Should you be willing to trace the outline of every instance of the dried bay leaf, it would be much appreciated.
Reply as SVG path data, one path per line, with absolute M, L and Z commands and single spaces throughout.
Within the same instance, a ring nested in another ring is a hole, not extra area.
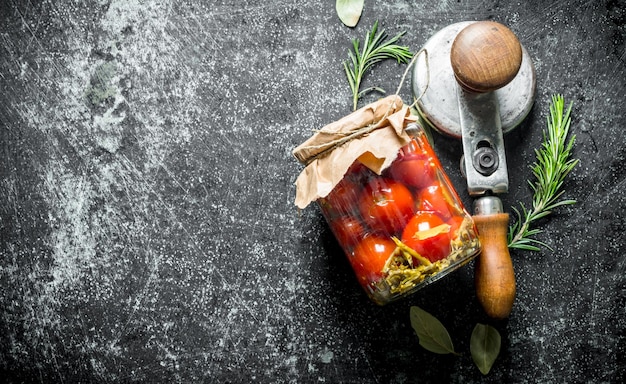
M 429 313 L 416 306 L 412 306 L 410 309 L 410 318 L 411 324 L 417 335 L 421 346 L 434 353 L 443 354 L 455 353 L 452 341 L 448 332 L 441 322 Z
M 501 342 L 501 337 L 498 331 L 493 326 L 478 323 L 475 327 L 472 333 L 470 341 L 470 351 L 473 360 L 483 375 L 487 375 L 500 352 Z
M 360 18 L 364 5 L 364 0 L 336 0 L 336 10 L 337 14 L 340 19 L 346 26 L 350 27 L 354 27 L 358 22 Z

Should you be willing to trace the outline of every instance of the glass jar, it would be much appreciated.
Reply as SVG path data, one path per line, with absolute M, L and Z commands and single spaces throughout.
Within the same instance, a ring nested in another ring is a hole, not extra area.
M 472 219 L 463 206 L 420 126 L 412 122 L 406 129 L 412 140 L 399 150 L 397 158 L 379 175 L 356 160 L 341 180 L 326 197 L 317 200 L 323 214 L 336 238 L 350 262 L 360 284 L 373 301 L 382 305 L 412 293 L 437 280 L 467 263 L 478 254 L 480 247 L 477 233 Z

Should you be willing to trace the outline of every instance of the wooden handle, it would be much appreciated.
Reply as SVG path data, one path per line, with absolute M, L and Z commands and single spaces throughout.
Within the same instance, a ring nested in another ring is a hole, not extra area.
M 491 21 L 481 21 L 472 24 L 461 30 L 452 43 L 450 56 L 451 64 L 456 78 L 460 85 L 467 90 L 479 93 L 494 91 L 508 84 L 517 74 L 520 68 L 522 60 L 522 50 L 520 42 L 512 31 L 502 24 Z
M 478 299 L 485 311 L 491 317 L 497 319 L 503 319 L 508 317 L 512 309 L 516 291 L 514 271 L 508 248 L 507 237 L 509 218 L 508 213 L 494 213 L 496 214 L 479 215 L 473 216 L 479 235 L 482 247 L 482 251 L 477 260 L 475 272 L 475 285 Z

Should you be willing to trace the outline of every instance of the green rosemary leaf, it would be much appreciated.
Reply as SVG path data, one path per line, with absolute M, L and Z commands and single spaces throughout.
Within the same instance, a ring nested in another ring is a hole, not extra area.
M 364 89 L 359 92 L 359 98 L 368 93 L 371 92 L 375 91 L 383 94 L 387 92 L 383 89 L 379 87 L 370 87 L 365 89 Z
M 532 206 L 529 210 L 520 202 L 520 209 L 513 208 L 518 219 L 509 227 L 508 244 L 510 248 L 530 250 L 536 251 L 541 250 L 534 245 L 540 245 L 549 248 L 546 244 L 530 238 L 542 231 L 530 229 L 531 223 L 547 216 L 556 208 L 573 204 L 577 201 L 571 199 L 559 200 L 563 194 L 562 188 L 565 178 L 574 168 L 580 160 L 570 158 L 575 141 L 575 134 L 567 141 L 571 120 L 572 102 L 565 110 L 563 96 L 553 94 L 550 106 L 550 115 L 547 119 L 547 129 L 543 131 L 543 140 L 540 148 L 535 150 L 536 160 L 531 168 L 535 181 L 527 181 L 533 193 Z
M 537 252 L 541 250 L 541 248 L 534 246 L 517 242 L 509 247 L 512 249 L 517 249 L 521 250 L 532 251 Z
M 344 62 L 344 69 L 351 89 L 354 89 L 355 85 L 352 73 L 346 62 Z
M 527 231 L 527 235 L 529 236 L 533 236 L 538 234 L 542 232 L 542 230 L 535 228 Z M 528 238 L 527 241 L 539 242 L 539 241 L 534 239 Z
M 575 202 L 577 201 L 569 199 L 571 200 L 564 200 L 551 204 L 545 208 L 548 210 L 551 211 L 558 207 L 567 205 L 571 205 L 577 203 Z
M 540 251 L 539 245 L 546 248 L 552 250 L 550 246 L 545 243 L 535 239 L 529 239 L 531 238 L 527 239 L 524 239 L 517 242 L 510 246 L 511 249 L 516 249 L 532 251 Z
M 394 59 L 399 63 L 408 63 L 414 55 L 408 47 L 397 45 L 398 40 L 406 33 L 404 31 L 389 39 L 384 30 L 378 31 L 378 21 L 376 21 L 371 29 L 367 34 L 362 47 L 358 39 L 352 39 L 352 50 L 348 52 L 349 60 L 343 63 L 346 75 L 352 92 L 353 100 L 353 110 L 357 110 L 358 100 L 365 93 L 359 90 L 365 74 L 371 67 L 380 62 L 387 59 Z M 369 87 L 366 93 L 372 91 L 381 91 L 380 87 Z
M 543 211 L 538 213 L 535 216 L 534 214 L 533 221 L 534 221 L 549 215 L 552 212 L 544 208 L 544 210 Z M 527 234 L 528 236 L 528 231 Z

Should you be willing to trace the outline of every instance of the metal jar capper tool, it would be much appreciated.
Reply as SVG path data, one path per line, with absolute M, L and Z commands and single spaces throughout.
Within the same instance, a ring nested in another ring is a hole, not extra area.
M 509 216 L 503 211 L 502 202 L 496 195 L 508 192 L 508 176 L 503 135 L 520 124 L 532 108 L 535 90 L 535 73 L 530 57 L 512 31 L 500 23 L 489 21 L 454 23 L 434 34 L 423 46 L 428 55 L 419 57 L 414 68 L 412 83 L 414 96 L 422 95 L 417 104 L 418 110 L 425 121 L 439 132 L 462 140 L 463 154 L 461 168 L 466 178 L 469 196 L 475 197 L 473 217 L 479 233 L 482 249 L 476 263 L 475 277 L 477 298 L 489 316 L 499 319 L 508 318 L 513 305 L 515 294 L 515 277 L 507 243 Z

